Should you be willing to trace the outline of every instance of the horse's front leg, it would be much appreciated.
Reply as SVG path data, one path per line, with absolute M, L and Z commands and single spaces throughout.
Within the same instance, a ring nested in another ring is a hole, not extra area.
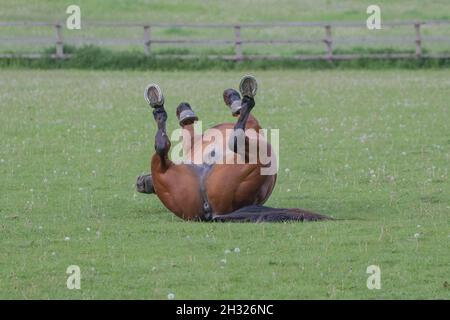
M 144 96 L 147 102 L 153 109 L 153 115 L 155 120 L 157 124 L 157 132 L 155 138 L 155 151 L 158 156 L 160 160 L 160 167 L 159 169 L 163 172 L 167 170 L 171 163 L 168 157 L 168 153 L 170 148 L 170 140 L 167 135 L 166 129 L 167 113 L 164 107 L 164 97 L 161 90 L 157 84 L 151 84 L 145 89 Z
M 148 86 L 145 91 L 145 98 L 148 103 L 153 109 L 153 115 L 157 125 L 157 130 L 155 138 L 155 152 L 159 159 L 157 166 L 158 171 L 162 173 L 166 171 L 172 163 L 169 159 L 168 155 L 170 148 L 170 140 L 167 135 L 166 128 L 167 114 L 164 108 L 164 97 L 159 86 L 154 84 Z M 136 186 L 138 192 L 150 194 L 155 193 L 153 182 L 153 178 L 151 174 L 142 175 L 137 178 Z M 154 162 L 152 159 L 152 167 Z
M 201 143 L 202 136 L 202 132 L 196 132 L 194 125 L 198 118 L 190 105 L 186 101 L 179 104 L 176 110 L 176 115 L 179 121 L 179 124 L 183 130 L 182 131 L 183 160 L 194 162 L 195 147 L 199 141 Z
M 168 169 L 171 163 L 168 156 L 169 151 L 171 145 L 170 140 L 167 134 L 166 129 L 167 114 L 164 108 L 164 106 L 160 106 L 153 111 L 153 114 L 158 127 L 158 129 L 155 138 L 155 153 L 159 156 L 160 162 L 160 171 L 164 172 Z

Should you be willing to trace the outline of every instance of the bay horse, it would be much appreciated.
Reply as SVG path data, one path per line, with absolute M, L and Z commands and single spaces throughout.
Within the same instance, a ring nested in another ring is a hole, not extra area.
M 219 124 L 201 133 L 195 133 L 195 124 L 199 119 L 189 104 L 185 102 L 179 104 L 176 110 L 176 115 L 182 130 L 182 146 L 184 158 L 179 164 L 168 158 L 171 143 L 166 131 L 167 113 L 164 106 L 164 96 L 159 86 L 153 83 L 145 89 L 144 98 L 151 107 L 157 126 L 155 141 L 155 152 L 151 159 L 151 174 L 138 176 L 136 186 L 139 193 L 156 194 L 165 207 L 179 217 L 186 220 L 228 222 L 301 221 L 330 219 L 326 216 L 298 208 L 286 209 L 266 207 L 262 205 L 270 196 L 276 183 L 277 173 L 261 174 L 268 166 L 276 166 L 276 156 L 266 139 L 258 120 L 250 113 L 255 105 L 255 97 L 258 84 L 253 76 L 244 76 L 239 85 L 241 96 L 236 89 L 226 89 L 223 93 L 224 103 L 232 110 L 232 116 L 237 117 L 237 121 Z M 259 151 L 265 148 L 269 161 L 263 162 Z M 221 135 L 224 139 L 216 139 Z

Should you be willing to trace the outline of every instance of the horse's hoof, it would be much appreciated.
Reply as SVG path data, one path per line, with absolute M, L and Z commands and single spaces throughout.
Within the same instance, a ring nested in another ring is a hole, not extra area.
M 256 95 L 257 89 L 257 83 L 256 79 L 252 76 L 248 75 L 243 77 L 240 83 L 239 88 L 241 93 L 244 97 L 248 97 L 252 98 Z
M 150 174 L 148 175 L 142 175 L 137 178 L 136 186 L 137 192 L 142 193 L 148 194 L 152 194 L 155 193 L 155 189 L 154 191 L 152 176 Z
M 151 84 L 146 87 L 146 88 L 144 92 L 144 97 L 147 103 L 153 108 L 158 108 L 163 106 L 164 104 L 164 97 L 160 88 L 157 84 Z
M 242 107 L 241 99 L 240 95 L 236 90 L 232 89 L 226 89 L 223 93 L 223 98 L 226 105 L 231 109 L 233 117 L 234 116 L 240 115 L 240 111 Z
M 176 111 L 176 115 L 179 121 L 180 126 L 184 126 L 192 123 L 198 120 L 198 118 L 195 113 L 192 109 L 190 105 L 187 103 L 180 103 Z

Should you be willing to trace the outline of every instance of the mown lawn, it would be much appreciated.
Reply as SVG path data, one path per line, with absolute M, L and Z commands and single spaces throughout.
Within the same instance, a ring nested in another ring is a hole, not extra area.
M 0 3 L 0 22 L 61 22 L 64 27 L 67 18 L 66 9 L 71 4 L 79 5 L 81 12 L 81 30 L 62 30 L 64 44 L 79 45 L 90 39 L 96 43 L 114 50 L 135 50 L 143 53 L 143 31 L 141 27 L 93 27 L 91 23 L 136 23 L 147 24 L 164 23 L 168 24 L 217 23 L 232 24 L 236 23 L 273 22 L 318 22 L 360 22 L 363 26 L 368 17 L 366 10 L 374 2 L 347 0 L 239 0 L 217 1 L 182 0 L 159 1 L 151 0 L 137 0 L 133 1 L 117 0 L 102 1 L 96 0 L 79 0 L 74 3 L 58 0 L 44 0 L 34 1 L 24 0 L 4 1 Z M 412 24 L 395 28 L 385 27 L 381 30 L 371 31 L 364 28 L 332 28 L 334 53 L 366 53 L 371 50 L 386 52 L 391 50 L 414 53 L 415 47 L 415 31 Z M 296 54 L 309 53 L 323 54 L 327 51 L 322 39 L 326 36 L 323 27 L 315 28 L 242 28 L 242 39 L 295 39 L 314 40 L 314 43 L 267 45 L 243 44 L 244 54 L 271 54 L 291 56 Z M 379 0 L 375 3 L 380 6 L 382 23 L 402 20 L 415 21 L 450 20 L 450 2 L 446 0 L 434 0 L 426 5 L 420 0 Z M 0 53 L 36 53 L 55 46 L 55 31 L 53 27 L 12 27 L 0 26 L 0 40 L 6 39 L 0 47 Z M 234 32 L 232 28 L 221 29 L 173 28 L 153 28 L 151 32 L 153 39 L 213 39 L 230 40 L 234 39 Z M 151 52 L 159 54 L 234 54 L 233 44 L 221 45 L 172 45 L 153 43 Z M 447 25 L 422 27 L 423 47 L 425 51 L 436 53 L 448 53 L 448 45 L 445 39 L 439 42 L 427 41 L 433 37 L 450 37 L 450 29 Z M 123 45 L 124 40 L 132 41 L 136 44 Z M 352 43 L 345 42 L 352 38 L 360 39 Z M 110 44 L 119 39 L 123 44 Z M 406 43 L 399 40 L 410 39 Z
M 158 82 L 166 92 L 166 105 L 169 112 L 169 129 L 176 129 L 175 108 L 180 101 L 189 101 L 207 126 L 231 119 L 221 99 L 222 89 L 237 85 L 242 72 L 118 72 L 1 70 L 0 80 L 0 299 L 64 298 L 123 298 L 166 299 L 170 292 L 178 299 L 293 298 L 365 298 L 449 298 L 450 186 L 449 182 L 450 138 L 450 71 L 257 71 L 252 73 L 261 81 L 254 113 L 265 127 L 280 129 L 280 169 L 278 183 L 267 205 L 283 207 L 302 207 L 328 214 L 343 220 L 329 222 L 274 224 L 220 224 L 183 222 L 167 211 L 155 197 L 136 194 L 134 186 L 136 175 L 149 171 L 155 127 L 150 111 L 143 99 L 142 90 L 148 82 Z M 67 290 L 66 285 L 66 267 L 77 264 L 81 270 L 81 290 Z M 381 290 L 368 290 L 366 268 L 373 264 L 381 267 Z
M 111 0 L 106 2 L 95 0 L 79 0 L 75 3 L 82 9 L 82 17 L 87 21 L 95 21 L 102 20 L 111 21 L 162 22 L 172 21 L 188 23 L 197 22 L 222 22 L 227 23 L 259 21 L 334 21 L 349 20 L 358 21 L 367 18 L 366 8 L 373 3 L 369 2 L 348 0 L 262 0 L 251 0 L 208 1 L 188 0 L 172 0 L 168 1 L 152 0 L 127 1 L 121 0 Z M 59 0 L 43 0 L 31 2 L 26 0 L 17 0 L 9 3 L 4 1 L 0 15 L 0 20 L 29 20 L 33 21 L 50 20 L 65 20 L 68 2 Z M 421 0 L 377 0 L 377 4 L 382 10 L 383 18 L 388 20 L 405 19 L 450 19 L 448 0 L 437 0 L 425 6 Z

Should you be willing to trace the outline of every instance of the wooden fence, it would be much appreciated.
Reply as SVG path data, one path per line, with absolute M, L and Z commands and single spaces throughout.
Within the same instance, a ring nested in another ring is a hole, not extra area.
M 424 37 L 420 29 L 424 26 L 450 26 L 450 20 L 420 21 L 402 21 L 382 23 L 382 28 L 411 27 L 411 40 L 404 37 L 395 37 L 376 39 L 369 39 L 371 43 L 376 42 L 389 44 L 393 50 L 392 44 L 410 44 L 415 50 L 414 54 L 400 53 L 350 54 L 334 54 L 334 47 L 336 40 L 333 36 L 333 31 L 342 28 L 355 28 L 364 29 L 368 32 L 365 22 L 338 22 L 334 23 L 316 22 L 290 22 L 268 23 L 218 24 L 168 24 L 158 23 L 150 24 L 128 23 L 83 23 L 82 28 L 134 28 L 141 31 L 142 38 L 138 42 L 127 39 L 97 39 L 81 42 L 85 44 L 129 44 L 141 44 L 146 55 L 154 55 L 151 50 L 158 44 L 192 46 L 204 45 L 215 46 L 234 46 L 234 55 L 207 55 L 208 58 L 241 61 L 245 59 L 251 60 L 258 59 L 282 59 L 311 60 L 349 60 L 362 57 L 371 58 L 406 58 L 433 57 L 450 58 L 450 35 Z M 55 47 L 55 53 L 51 57 L 62 59 L 71 56 L 64 53 L 64 43 L 73 44 L 72 40 L 64 41 L 63 31 L 64 25 L 60 23 L 36 22 L 0 22 L 0 27 L 26 28 L 45 27 L 54 28 L 55 39 L 50 42 L 30 37 L 0 38 L 0 43 L 12 42 L 17 44 L 44 43 L 53 43 Z M 324 46 L 324 55 L 308 54 L 288 56 L 272 55 L 244 55 L 243 46 L 247 44 L 260 45 L 313 44 L 321 42 Z M 252 39 L 242 38 L 242 29 L 275 28 L 323 28 L 323 38 L 313 39 L 309 38 L 265 39 Z M 234 37 L 229 39 L 193 39 L 189 38 L 169 39 L 164 39 L 152 37 L 153 30 L 165 28 L 233 29 Z M 436 42 L 448 44 L 448 49 L 443 53 L 423 53 L 423 42 Z M 356 44 L 367 43 L 367 38 L 349 37 L 338 40 L 338 44 Z M 195 58 L 199 55 L 164 55 L 164 57 Z M 42 55 L 36 53 L 18 55 L 30 58 L 38 58 Z M 14 54 L 0 54 L 0 58 L 19 56 Z

